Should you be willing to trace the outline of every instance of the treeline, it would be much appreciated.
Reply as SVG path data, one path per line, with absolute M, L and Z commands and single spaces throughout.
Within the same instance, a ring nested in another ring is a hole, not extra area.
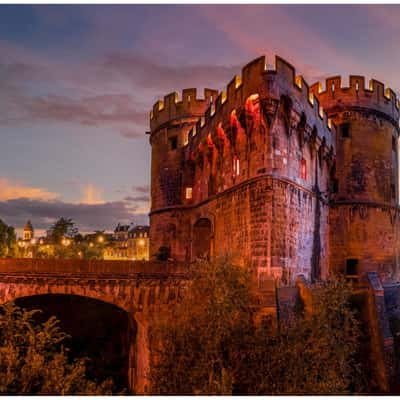
M 275 327 L 269 319 L 255 324 L 254 306 L 256 298 L 251 286 L 251 276 L 248 271 L 225 260 L 198 264 L 194 274 L 193 284 L 186 291 L 179 305 L 161 320 L 152 333 L 152 342 L 157 348 L 151 370 L 152 394 L 219 395 L 242 394 L 260 395 L 273 394 L 342 394 L 359 393 L 369 391 L 367 380 L 358 361 L 361 337 L 360 325 L 350 303 L 352 288 L 342 280 L 331 280 L 318 285 L 318 295 L 314 298 L 312 315 L 305 315 L 300 303 L 295 317 L 282 321 Z

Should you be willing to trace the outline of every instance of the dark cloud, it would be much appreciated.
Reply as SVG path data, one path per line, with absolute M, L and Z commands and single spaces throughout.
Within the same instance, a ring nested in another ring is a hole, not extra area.
M 148 185 L 141 185 L 137 186 L 133 186 L 132 189 L 134 192 L 145 193 L 150 193 L 150 186 Z
M 18 228 L 23 227 L 27 219 L 31 219 L 36 229 L 47 229 L 56 220 L 62 216 L 74 219 L 81 232 L 89 232 L 98 229 L 113 229 L 118 222 L 129 223 L 133 220 L 138 223 L 144 224 L 148 223 L 148 219 L 147 214 L 143 213 L 142 209 L 130 202 L 118 201 L 92 205 L 84 204 L 67 203 L 60 201 L 45 201 L 21 198 L 0 202 L 0 218 L 9 224 Z
M 149 202 L 150 199 L 149 196 L 128 196 L 124 198 L 124 201 L 131 202 Z
M 148 113 L 156 99 L 161 98 L 167 93 L 175 90 L 179 92 L 186 87 L 196 87 L 200 89 L 205 87 L 220 88 L 227 84 L 234 74 L 240 71 L 239 67 L 207 65 L 196 65 L 176 66 L 158 63 L 148 58 L 128 52 L 118 52 L 106 51 L 83 62 L 78 60 L 61 63 L 57 60 L 41 57 L 32 50 L 27 52 L 5 41 L 0 41 L 0 52 L 5 56 L 0 62 L 0 124 L 15 125 L 22 122 L 30 123 L 52 121 L 96 127 L 110 128 L 110 132 L 117 132 L 126 138 L 142 138 L 148 124 Z
M 146 89 L 152 89 L 163 92 L 188 87 L 210 87 L 218 89 L 227 84 L 234 75 L 240 71 L 240 66 L 197 65 L 175 66 L 157 63 L 147 58 L 134 54 L 118 52 L 113 52 L 105 56 L 103 68 L 113 72 L 114 76 L 118 74 L 120 78 L 130 81 L 136 86 Z

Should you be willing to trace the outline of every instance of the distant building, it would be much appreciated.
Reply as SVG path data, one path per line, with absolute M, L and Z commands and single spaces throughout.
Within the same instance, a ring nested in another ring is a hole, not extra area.
M 129 231 L 128 240 L 128 257 L 135 260 L 149 260 L 149 226 L 143 226 L 139 225 L 134 227 Z
M 104 249 L 104 259 L 109 260 L 149 260 L 149 226 L 140 226 L 142 225 L 135 226 L 118 224 L 114 231 L 114 240 Z
M 114 236 L 115 240 L 120 241 L 126 241 L 128 238 L 128 234 L 130 227 L 130 225 L 121 225 L 119 222 L 118 224 L 114 231 Z

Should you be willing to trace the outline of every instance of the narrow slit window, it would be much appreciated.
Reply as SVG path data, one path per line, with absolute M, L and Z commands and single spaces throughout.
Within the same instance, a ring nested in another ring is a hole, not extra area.
M 332 193 L 338 193 L 339 189 L 339 182 L 337 178 L 333 178 L 332 183 Z
M 350 124 L 346 123 L 341 125 L 341 134 L 343 138 L 349 138 L 350 136 Z
M 396 147 L 397 149 L 396 142 L 396 138 L 392 136 L 392 149 L 395 153 L 396 151 Z
M 306 180 L 307 178 L 307 164 L 305 159 L 303 157 L 301 160 L 300 171 L 301 179 Z
M 192 199 L 193 194 L 193 190 L 192 187 L 186 187 L 185 192 L 185 198 L 188 200 Z
M 240 174 L 240 164 L 239 160 L 237 156 L 234 156 L 233 163 L 233 168 L 234 176 L 239 176 Z
M 358 259 L 347 259 L 346 262 L 346 275 L 349 276 L 353 276 L 357 275 L 358 271 Z
M 177 136 L 176 136 L 169 138 L 170 144 L 170 149 L 172 150 L 176 150 L 178 146 L 178 140 Z

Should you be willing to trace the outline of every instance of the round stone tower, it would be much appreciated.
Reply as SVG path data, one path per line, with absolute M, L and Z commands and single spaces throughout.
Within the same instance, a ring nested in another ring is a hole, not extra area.
M 180 245 L 179 237 L 184 234 L 185 227 L 184 222 L 177 224 L 177 218 L 181 212 L 185 190 L 182 183 L 184 150 L 188 140 L 188 134 L 191 129 L 205 112 L 208 107 L 218 97 L 218 91 L 210 89 L 204 89 L 204 99 L 198 99 L 196 89 L 183 89 L 182 98 L 179 102 L 177 93 L 172 93 L 164 97 L 164 101 L 159 101 L 154 105 L 150 115 L 150 127 L 151 131 L 150 142 L 152 148 L 151 165 L 151 194 L 150 231 L 150 256 L 156 254 L 161 247 L 168 248 L 175 259 L 185 260 L 187 249 Z
M 365 78 L 360 76 L 350 76 L 349 87 L 342 87 L 340 76 L 326 79 L 326 87 L 324 91 L 319 82 L 309 89 L 318 99 L 324 110 L 337 126 L 336 135 L 336 162 L 331 172 L 330 250 L 330 264 L 333 271 L 341 272 L 353 277 L 358 277 L 369 271 L 377 271 L 384 281 L 398 276 L 399 268 L 398 212 L 399 196 L 398 153 L 399 118 L 399 106 L 395 95 L 392 90 L 384 88 L 384 84 L 372 79 L 367 90 L 365 86 Z

